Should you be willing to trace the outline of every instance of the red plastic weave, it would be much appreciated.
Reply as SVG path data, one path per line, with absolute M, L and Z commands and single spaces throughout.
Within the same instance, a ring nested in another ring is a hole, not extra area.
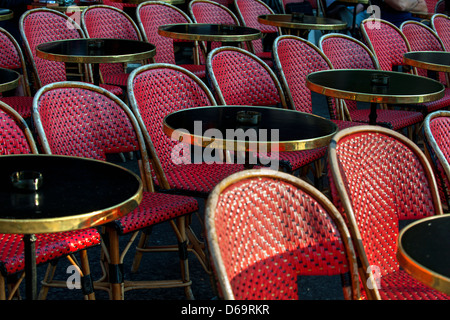
M 158 27 L 161 25 L 183 23 L 192 23 L 192 20 L 183 12 L 174 6 L 159 2 L 161 3 L 147 3 L 139 7 L 137 14 L 138 22 L 139 20 L 142 35 L 151 43 L 156 46 L 156 54 L 154 57 L 154 62 L 159 63 L 167 63 L 176 64 L 175 56 L 174 52 L 173 39 L 159 35 L 158 32 Z M 182 64 L 181 66 L 189 70 L 200 77 L 205 77 L 205 65 L 186 64 Z
M 221 192 L 214 215 L 214 220 L 217 237 L 216 241 L 220 249 L 220 253 L 235 299 L 298 299 L 298 293 L 303 289 L 298 287 L 298 277 L 304 275 L 331 275 L 342 274 L 348 271 L 348 263 L 344 247 L 336 227 L 325 209 L 310 195 L 286 182 L 264 177 L 246 179 L 233 184 Z
M 441 40 L 444 45 L 444 47 L 448 52 L 450 49 L 450 35 L 448 31 L 450 28 L 450 20 L 447 16 L 440 14 L 433 16 L 432 21 L 432 25 L 434 30 L 437 34 Z
M 399 220 L 412 219 L 418 219 L 437 214 L 432 199 L 431 188 L 423 166 L 415 153 L 407 146 L 398 140 L 383 133 L 365 132 L 358 132 L 343 137 L 336 143 L 336 150 L 339 170 L 347 194 L 355 216 L 357 227 L 361 235 L 362 243 L 368 259 L 368 264 L 378 268 L 381 278 L 381 287 L 379 291 L 382 299 L 445 299 L 445 295 L 427 288 L 401 270 L 396 258 L 399 229 Z M 339 210 L 344 212 L 334 182 L 330 183 L 333 201 Z M 414 282 L 414 286 L 407 285 Z
M 131 19 L 126 13 L 121 10 L 104 6 L 94 6 L 89 8 L 83 12 L 83 26 L 88 37 L 93 38 L 110 38 L 136 40 L 142 40 L 139 29 L 133 23 Z M 123 86 L 127 85 L 128 74 L 125 73 L 126 66 L 121 63 L 107 63 L 103 64 L 100 64 L 100 70 L 105 83 Z

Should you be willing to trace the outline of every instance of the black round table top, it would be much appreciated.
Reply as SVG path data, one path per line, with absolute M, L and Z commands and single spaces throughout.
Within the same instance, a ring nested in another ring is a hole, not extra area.
M 114 164 L 106 162 L 77 157 L 46 155 L 6 155 L 0 157 L 0 225 L 0 233 L 9 233 L 28 234 L 67 231 L 97 226 L 110 222 L 126 214 L 139 205 L 142 195 L 142 183 L 139 177 L 130 171 Z M 23 190 L 14 186 L 11 180 L 11 174 L 18 172 L 38 172 L 42 174 L 42 184 L 37 191 Z
M 115 39 L 103 38 L 95 39 L 91 38 L 89 39 L 71 39 L 54 41 L 38 45 L 36 49 L 38 57 L 49 60 L 55 61 L 77 63 L 109 63 L 128 62 L 148 59 L 154 56 L 156 52 L 156 48 L 153 44 L 143 41 L 123 39 Z
M 3 92 L 11 90 L 17 87 L 19 82 L 20 74 L 16 71 L 4 68 L 0 68 L 0 92 Z
M 163 129 L 166 134 L 178 140 L 194 145 L 224 149 L 229 149 L 231 145 L 238 151 L 257 151 L 257 146 L 253 142 L 266 145 L 270 151 L 270 144 L 276 144 L 279 151 L 293 151 L 311 149 L 328 145 L 331 138 L 337 131 L 337 126 L 333 122 L 318 116 L 293 110 L 271 107 L 243 106 L 213 106 L 184 109 L 167 115 L 163 122 Z M 237 117 L 239 112 L 255 113 L 259 113 L 260 119 L 258 124 L 238 122 Z M 208 134 L 213 133 L 207 129 L 217 129 L 219 134 L 213 138 Z M 248 133 L 246 137 L 239 136 L 238 128 L 244 133 Z M 237 143 L 229 143 L 232 141 Z
M 318 30 L 339 30 L 347 28 L 347 23 L 337 19 L 328 18 L 309 15 L 301 15 L 298 17 L 294 14 L 269 14 L 267 15 L 262 15 L 258 17 L 258 22 L 265 24 L 285 28 L 297 29 Z
M 450 52 L 438 51 L 416 51 L 412 52 L 404 53 L 404 62 L 408 64 L 416 67 L 435 71 L 450 72 Z
M 400 72 L 365 69 L 334 69 L 314 72 L 307 76 L 307 87 L 314 92 L 337 98 L 367 102 L 394 104 L 414 104 L 438 100 L 444 96 L 444 86 L 439 82 L 428 78 Z M 388 85 L 373 85 L 371 81 L 373 76 L 379 76 L 384 75 L 388 77 Z
M 448 294 L 450 293 L 450 214 L 435 216 L 419 220 L 405 227 L 401 232 L 399 238 L 399 245 L 398 256 L 401 266 L 421 281 L 428 285 Z
M 243 26 L 220 24 L 183 23 L 178 24 L 163 25 L 158 28 L 158 34 L 168 37 L 178 39 L 196 41 L 203 41 L 238 42 L 255 40 L 261 38 L 262 36 L 261 32 L 256 29 Z

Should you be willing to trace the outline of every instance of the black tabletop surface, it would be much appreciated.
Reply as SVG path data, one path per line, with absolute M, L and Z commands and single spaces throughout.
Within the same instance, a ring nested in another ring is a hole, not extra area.
M 405 253 L 411 257 L 416 262 L 432 271 L 444 276 L 450 278 L 450 216 L 448 214 L 438 218 L 427 219 L 420 223 L 417 223 L 406 228 L 401 237 L 401 245 Z
M 278 138 L 278 142 L 282 143 L 279 150 L 290 149 L 290 145 L 294 145 L 300 142 L 309 140 L 313 145 L 315 140 L 320 140 L 325 138 L 322 143 L 317 143 L 316 146 L 327 144 L 332 135 L 337 131 L 337 126 L 332 122 L 326 119 L 310 114 L 281 108 L 247 106 L 215 106 L 211 107 L 205 107 L 185 109 L 171 114 L 164 119 L 165 125 L 173 129 L 186 129 L 190 134 L 199 133 L 201 134 L 208 129 L 217 129 L 223 133 L 223 138 L 227 138 L 226 134 L 227 130 L 243 129 L 245 131 L 249 129 L 255 129 L 256 137 L 260 143 L 264 141 L 259 134 L 261 129 L 266 129 L 267 137 L 266 141 L 272 141 L 271 130 L 277 130 Z M 240 111 L 255 111 L 261 113 L 261 117 L 260 122 L 256 125 L 244 124 L 237 122 L 237 113 Z M 195 127 L 194 121 L 200 121 L 202 126 L 200 133 L 198 127 Z M 252 142 L 252 136 L 248 139 Z
M 159 27 L 159 32 L 163 31 L 182 35 L 203 36 L 214 36 L 221 40 L 225 41 L 229 38 L 235 39 L 235 37 L 250 36 L 254 36 L 259 37 L 261 33 L 257 29 L 241 26 L 234 25 L 216 24 L 183 23 L 185 24 L 180 24 L 164 25 Z
M 15 71 L 3 68 L 0 68 L 0 92 L 6 91 L 11 89 L 17 86 L 17 83 L 20 75 Z
M 79 215 L 86 215 L 117 207 L 135 197 L 141 189 L 141 181 L 136 175 L 123 168 L 106 162 L 72 157 L 44 155 L 12 155 L 10 156 L 0 156 L 0 216 L 2 223 L 8 220 L 33 222 L 40 219 L 55 219 Z M 15 188 L 11 181 L 11 174 L 18 171 L 34 171 L 42 173 L 42 186 L 36 191 L 25 191 Z
M 329 70 L 316 72 L 312 73 L 307 76 L 307 85 L 311 90 L 322 94 L 339 98 L 368 102 L 389 103 L 419 103 L 436 100 L 442 97 L 444 93 L 444 87 L 441 83 L 427 78 L 405 73 L 397 72 L 390 72 L 378 70 L 344 69 L 338 70 Z M 388 86 L 374 86 L 371 82 L 371 77 L 375 74 L 384 74 L 388 76 Z
M 419 61 L 425 62 L 426 63 L 445 66 L 449 66 L 450 68 L 450 52 L 436 51 L 416 51 L 412 52 L 404 53 L 404 57 L 409 59 L 413 59 Z
M 134 40 L 122 39 L 70 39 L 66 40 L 54 41 L 37 45 L 37 54 L 42 58 L 58 61 L 73 62 L 106 63 L 133 61 L 149 58 L 148 57 L 154 55 L 156 48 L 154 45 L 147 42 Z

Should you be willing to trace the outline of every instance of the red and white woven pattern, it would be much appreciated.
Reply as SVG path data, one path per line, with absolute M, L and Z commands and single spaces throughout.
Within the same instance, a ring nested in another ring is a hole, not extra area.
M 305 192 L 285 182 L 264 177 L 247 179 L 233 184 L 221 192 L 215 212 L 214 221 L 220 253 L 235 299 L 298 299 L 299 288 L 297 280 L 299 275 L 333 275 L 347 273 L 349 267 L 345 249 L 336 227 L 324 208 Z

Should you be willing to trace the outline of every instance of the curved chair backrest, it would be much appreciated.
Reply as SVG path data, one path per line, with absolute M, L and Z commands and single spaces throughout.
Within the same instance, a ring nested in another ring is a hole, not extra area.
M 240 48 L 226 46 L 214 49 L 208 56 L 207 63 L 208 74 L 210 78 L 212 88 L 220 104 L 227 105 L 280 106 L 287 109 L 284 93 L 276 76 L 269 66 L 254 54 Z
M 450 32 L 449 34 L 450 26 L 450 19 L 447 15 L 441 14 L 434 14 L 431 19 L 431 23 L 432 27 L 442 42 L 446 51 L 450 51 Z
M 258 15 L 274 14 L 274 12 L 267 4 L 262 1 L 258 0 L 234 0 L 234 3 L 237 13 L 242 25 L 260 30 L 262 34 L 269 33 L 276 33 L 280 31 L 277 27 L 261 24 L 258 20 Z M 260 53 L 264 51 L 262 39 L 254 40 L 253 39 L 252 44 L 254 53 Z
M 306 76 L 312 72 L 332 69 L 331 63 L 319 48 L 310 42 L 297 36 L 284 35 L 277 38 L 273 45 L 273 53 L 277 71 L 279 72 L 279 77 L 287 96 L 289 106 L 293 109 L 303 112 L 312 113 L 312 98 L 310 89 L 306 85 Z M 330 107 L 330 115 L 333 120 L 338 118 L 335 101 L 333 98 Z
M 47 9 L 34 9 L 26 11 L 21 17 L 19 25 L 22 37 L 24 40 L 26 51 L 31 62 L 36 78 L 38 88 L 48 84 L 66 80 L 66 75 L 65 64 L 62 62 L 51 61 L 38 57 L 36 53 L 36 47 L 40 44 L 52 41 L 64 39 L 71 39 L 84 38 L 85 36 L 80 26 L 73 20 L 64 14 L 55 10 Z
M 95 5 L 87 7 L 82 13 L 81 19 L 83 29 L 87 37 L 92 38 L 110 38 L 134 40 L 142 41 L 142 37 L 138 27 L 129 15 L 122 10 L 111 6 L 101 5 Z M 100 68 L 102 76 L 123 73 L 125 69 L 122 63 L 106 63 L 100 64 Z
M 31 131 L 23 118 L 13 109 L 4 102 L 0 101 L 0 155 L 19 154 L 31 154 L 29 153 L 37 154 L 38 150 Z
M 395 70 L 397 66 L 403 66 L 403 57 L 404 53 L 409 52 L 410 48 L 409 43 L 399 28 L 387 21 L 380 19 L 366 19 L 361 22 L 361 30 L 366 42 L 377 58 L 380 69 L 387 71 Z
M 104 89 L 87 83 L 69 81 L 60 82 L 44 86 L 36 93 L 33 106 L 33 118 L 42 148 L 45 153 L 83 157 L 101 160 L 107 160 L 107 154 L 138 151 L 142 160 L 143 171 L 141 170 L 144 185 L 151 191 L 153 187 L 151 183 L 147 152 L 140 128 L 130 108 L 116 96 Z
M 189 11 L 193 22 L 198 23 L 215 23 L 226 24 L 239 25 L 240 23 L 239 19 L 236 16 L 229 8 L 217 2 L 209 0 L 194 0 L 189 3 Z
M 360 275 L 368 296 L 379 299 L 380 295 L 371 272 L 372 265 L 377 267 L 376 273 L 382 277 L 397 273 L 400 268 L 396 258 L 399 220 L 416 219 L 443 213 L 432 168 L 426 157 L 417 145 L 403 135 L 392 130 L 376 126 L 357 126 L 339 131 L 332 139 L 329 150 L 331 177 L 330 187 L 333 200 L 339 211 L 343 212 L 352 235 L 357 253 L 361 262 Z M 408 291 L 406 284 L 403 291 Z
M 158 34 L 158 28 L 160 25 L 181 23 L 192 23 L 190 17 L 178 8 L 170 4 L 159 1 L 142 2 L 137 8 L 137 18 L 139 27 L 145 40 L 155 45 L 156 47 L 156 54 L 153 59 L 157 63 L 171 63 L 175 64 L 175 56 L 173 44 L 173 39 L 162 36 Z
M 446 6 L 445 4 L 445 0 L 438 0 L 436 4 L 433 11 L 431 12 L 437 13 L 441 13 L 445 14 L 446 11 L 445 6 Z
M 424 123 L 424 138 L 428 153 L 433 163 L 437 180 L 442 201 L 449 209 L 450 205 L 450 167 L 449 163 L 450 159 L 450 150 L 448 142 L 450 134 L 449 135 L 450 123 L 450 111 L 437 111 L 426 116 Z
M 174 141 L 163 132 L 162 124 L 165 116 L 172 112 L 191 107 L 212 106 L 216 105 L 214 97 L 202 80 L 189 71 L 181 67 L 170 64 L 161 64 L 155 63 L 138 68 L 131 73 L 128 82 L 128 88 L 130 103 L 133 110 L 141 126 L 143 133 L 148 145 L 149 152 L 153 160 L 154 169 L 157 175 L 162 179 L 162 183 L 167 183 L 163 171 L 167 170 L 176 166 L 172 158 L 172 153 L 180 142 Z M 183 156 L 189 157 L 190 155 L 184 154 Z
M 407 39 L 412 51 L 444 51 L 444 47 L 443 44 L 435 32 L 429 27 L 422 23 L 415 21 L 410 20 L 402 23 L 400 29 Z M 427 76 L 427 70 L 423 69 L 417 68 L 417 74 L 423 76 Z M 446 77 L 445 73 L 439 73 L 440 80 L 444 85 L 446 82 Z
M 21 47 L 17 41 L 6 29 L 0 28 L 0 67 L 10 69 L 20 70 L 19 71 L 23 76 L 23 81 L 22 81 L 24 92 L 26 96 L 31 96 L 31 92 L 28 80 L 28 73 L 24 56 Z
M 225 299 L 245 300 L 250 299 L 298 299 L 301 289 L 298 285 L 297 276 L 350 274 L 350 281 L 344 289 L 345 297 L 351 299 L 359 299 L 359 283 L 355 255 L 349 232 L 342 217 L 330 201 L 315 188 L 298 178 L 285 173 L 264 169 L 260 170 L 246 170 L 230 176 L 217 185 L 208 199 L 206 206 L 205 220 L 207 236 L 214 271 L 218 280 L 219 288 Z

